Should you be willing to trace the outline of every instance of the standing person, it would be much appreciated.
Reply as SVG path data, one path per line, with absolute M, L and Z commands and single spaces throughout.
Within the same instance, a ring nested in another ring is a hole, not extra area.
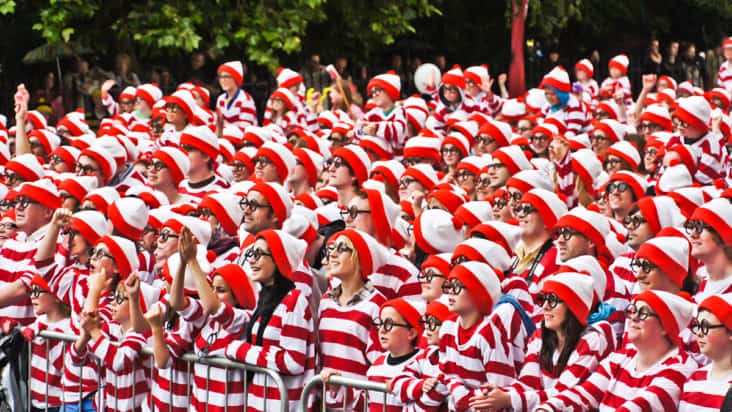
M 674 40 L 670 42 L 668 46 L 668 50 L 662 63 L 663 67 L 663 73 L 671 76 L 675 81 L 680 82 L 685 79 L 683 72 L 681 68 L 681 60 L 679 54 L 679 49 L 680 47 L 679 42 Z
M 660 75 L 662 68 L 663 56 L 660 50 L 660 43 L 658 39 L 654 38 L 650 41 L 649 47 L 643 59 L 642 74 L 653 74 Z
M 567 136 L 569 137 L 582 132 L 589 126 L 590 120 L 589 106 L 583 103 L 578 99 L 574 95 L 570 94 L 571 86 L 568 73 L 562 67 L 556 67 L 543 77 L 540 87 L 544 90 L 547 103 L 541 110 L 546 118 L 555 118 L 567 126 Z
M 690 237 L 692 247 L 691 254 L 694 258 L 699 259 L 704 265 L 703 270 L 708 274 L 702 281 L 694 298 L 699 302 L 710 296 L 732 292 L 732 225 L 732 206 L 727 199 L 715 199 L 696 209 L 685 225 L 686 230 Z
M 255 103 L 253 99 L 241 86 L 244 79 L 244 68 L 241 62 L 237 61 L 232 61 L 221 64 L 217 70 L 219 85 L 224 92 L 218 98 L 216 103 L 217 121 L 217 134 L 221 137 L 225 126 L 234 126 L 239 128 L 243 131 L 247 126 L 257 126 L 257 116 Z
M 591 61 L 585 58 L 576 63 L 574 68 L 577 81 L 582 88 L 580 96 L 582 101 L 591 105 L 591 107 L 596 107 L 599 91 L 599 86 L 596 80 L 593 78 L 594 74 L 594 67 Z
M 692 96 L 687 98 L 680 99 L 672 115 L 675 133 L 683 138 L 684 143 L 695 148 L 702 152 L 694 178 L 702 184 L 709 184 L 724 176 L 723 167 L 724 137 L 710 128 L 710 123 L 712 112 L 710 104 L 702 96 Z
M 376 106 L 365 114 L 364 121 L 359 124 L 364 135 L 378 137 L 390 146 L 392 153 L 396 154 L 401 152 L 404 146 L 407 135 L 407 118 L 403 108 L 395 104 L 401 96 L 401 83 L 398 75 L 390 72 L 376 76 L 368 82 L 367 90 Z
M 718 86 L 729 90 L 732 88 L 732 37 L 726 37 L 722 43 L 722 47 L 724 59 L 723 63 L 720 65 L 718 74 L 717 83 Z
M 188 195 L 201 199 L 207 194 L 212 191 L 225 189 L 229 187 L 229 183 L 220 176 L 214 172 L 217 166 L 217 159 L 219 152 L 219 145 L 215 134 L 207 126 L 197 126 L 189 129 L 181 135 L 180 141 L 182 149 L 188 154 L 189 166 L 187 178 L 180 182 L 179 187 L 179 192 L 184 195 Z
M 601 84 L 601 90 L 608 92 L 610 96 L 614 96 L 620 92 L 622 93 L 622 98 L 626 106 L 632 104 L 632 93 L 630 81 L 627 75 L 628 69 L 630 62 L 628 56 L 623 53 L 612 58 L 608 65 L 609 73 L 609 77 L 604 80 Z
M 695 86 L 703 89 L 705 87 L 704 82 L 705 77 L 704 65 L 701 57 L 696 54 L 696 46 L 694 43 L 690 43 L 685 48 L 681 57 L 681 69 L 684 75 L 683 80 L 688 80 Z

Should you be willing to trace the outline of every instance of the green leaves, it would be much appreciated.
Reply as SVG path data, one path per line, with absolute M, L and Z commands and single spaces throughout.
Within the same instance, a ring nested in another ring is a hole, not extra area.
M 11 0 L 0 0 L 0 14 L 5 15 L 11 14 L 15 12 L 15 8 L 16 4 L 15 1 Z

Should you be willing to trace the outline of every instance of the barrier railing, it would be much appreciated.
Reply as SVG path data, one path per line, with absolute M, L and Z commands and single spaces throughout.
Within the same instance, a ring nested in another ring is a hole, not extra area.
M 227 377 L 230 369 L 234 369 L 263 374 L 269 378 L 265 380 L 263 393 L 267 394 L 269 379 L 277 386 L 279 393 L 280 412 L 288 412 L 288 391 L 282 376 L 276 371 L 219 357 L 203 357 L 189 353 L 182 356 L 181 360 L 187 362 L 189 382 L 192 368 L 192 364 L 196 363 L 225 369 Z M 45 330 L 37 334 L 46 340 L 46 349 L 49 350 L 51 340 L 56 340 L 64 342 L 63 351 L 67 349 L 66 344 L 77 341 L 77 336 Z M 104 397 L 103 385 L 101 381 L 97 394 L 101 400 L 96 404 L 102 406 Z M 32 401 L 31 386 L 29 381 L 28 388 L 28 411 L 32 411 Z M 147 355 L 153 355 L 152 349 L 144 346 L 141 352 Z M 80 385 L 80 395 L 79 408 L 81 409 L 83 400 L 82 385 Z M 155 367 L 150 367 L 150 379 L 152 383 Z M 29 346 L 29 367 L 31 367 L 32 347 Z M 246 394 L 248 389 L 247 380 L 244 379 L 244 390 Z M 135 385 L 132 385 L 132 399 L 135 399 Z M 46 380 L 46 400 L 48 400 L 48 380 Z M 268 400 L 265 398 L 264 410 L 268 410 L 267 405 Z M 190 384 L 187 394 L 190 405 Z M 102 371 L 99 363 L 97 370 Z M 48 370 L 46 370 L 46 379 L 48 379 Z M 246 395 L 244 408 L 246 410 Z M 172 400 L 169 407 L 172 408 Z M 100 372 L 98 376 L 103 376 Z M 229 409 L 227 405 L 225 411 Z M 46 369 L 49 366 L 47 362 Z M 172 397 L 172 390 L 170 396 Z
M 385 384 L 381 383 L 360 380 L 334 375 L 329 377 L 327 384 L 324 384 L 320 376 L 316 374 L 305 386 L 302 392 L 300 403 L 300 409 L 304 411 L 308 410 L 310 397 L 311 393 L 316 386 L 320 385 L 322 389 L 321 393 L 322 407 L 323 412 L 327 410 L 325 402 L 326 396 L 327 385 L 334 385 L 383 393 L 383 411 L 386 412 L 387 408 L 387 396 L 389 393 Z M 365 412 L 369 410 L 368 393 L 366 393 L 366 401 L 363 405 Z M 344 396 L 343 412 L 347 410 L 347 400 Z

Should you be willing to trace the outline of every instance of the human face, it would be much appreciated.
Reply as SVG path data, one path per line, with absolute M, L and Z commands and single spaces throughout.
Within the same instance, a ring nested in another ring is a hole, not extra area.
M 250 172 L 247 167 L 244 163 L 237 160 L 232 161 L 228 164 L 231 168 L 235 183 L 246 180 L 250 176 Z
M 494 159 L 492 163 L 488 167 L 488 176 L 491 182 L 491 186 L 493 189 L 497 189 L 503 186 L 511 175 L 508 169 L 503 163 L 499 161 Z
M 622 76 L 622 72 L 618 69 L 614 67 L 613 67 L 609 69 L 610 78 L 611 77 L 614 79 L 620 78 Z
M 647 221 L 639 211 L 625 218 L 623 223 L 628 231 L 628 245 L 635 250 L 639 248 L 641 244 L 650 239 L 654 235 Z
M 97 177 L 98 187 L 103 187 L 105 184 L 105 177 L 103 173 L 100 168 L 99 164 L 93 159 L 85 155 L 81 155 L 78 160 L 76 167 L 76 174 L 79 176 L 92 176 Z
M 508 200 L 503 197 L 498 197 L 493 200 L 492 207 L 492 215 L 494 220 L 505 222 L 512 218 L 512 212 L 510 206 L 508 206 Z
M 479 178 L 476 182 L 476 190 L 475 188 L 476 195 L 476 199 L 481 200 L 487 198 L 492 192 L 490 183 L 490 179 L 487 172 L 480 174 Z
M 27 232 L 30 229 L 34 230 L 39 227 L 48 222 L 52 213 L 49 208 L 42 205 L 36 201 L 26 197 L 17 197 L 15 206 L 16 218 L 16 223 L 20 229 Z
M 455 103 L 459 101 L 460 99 L 460 92 L 458 88 L 454 86 L 450 85 L 446 85 L 444 86 L 443 87 L 443 97 L 444 95 L 446 101 L 450 103 Z
M 631 268 L 637 280 L 639 289 L 642 292 L 648 290 L 657 290 L 666 291 L 672 293 L 676 293 L 679 291 L 679 287 L 673 283 L 669 276 L 662 271 L 652 262 L 644 258 L 634 258 L 631 263 Z
M 508 199 L 507 197 L 509 210 L 512 210 L 519 205 L 521 199 L 523 194 L 521 191 L 515 188 L 511 187 L 509 187 L 508 189 L 507 187 L 508 195 Z
M 157 240 L 157 245 L 153 254 L 155 258 L 156 264 L 155 263 L 156 268 L 161 268 L 167 259 L 178 251 L 178 244 L 179 240 L 178 233 L 167 227 L 161 230 L 160 235 Z
M 281 181 L 279 174 L 275 165 L 270 159 L 266 157 L 261 156 L 255 159 L 255 167 L 254 174 L 257 179 L 263 180 L 267 182 L 275 182 L 279 183 Z
M 380 322 L 383 326 L 378 328 L 380 342 L 383 349 L 394 354 L 404 354 L 404 348 L 409 348 L 412 342 L 417 336 L 416 331 L 409 325 L 401 314 L 394 308 L 390 306 L 386 306 L 380 312 Z M 385 325 L 391 324 L 391 329 L 387 332 Z
M 711 361 L 722 360 L 732 349 L 732 334 L 722 323 L 719 318 L 710 311 L 702 309 L 699 312 L 695 321 L 696 327 L 692 326 L 692 331 L 696 330 L 697 343 L 699 344 L 700 352 L 708 357 Z
M 182 147 L 187 153 L 189 161 L 189 175 L 204 170 L 208 169 L 208 164 L 210 157 L 204 154 L 199 150 L 191 146 L 183 145 Z
M 657 314 L 653 311 L 651 307 L 647 305 L 645 301 L 637 300 L 626 309 L 627 328 L 629 341 L 636 344 L 640 343 L 644 343 L 660 335 L 666 335 L 666 332 L 661 324 Z
M 245 255 L 250 265 L 250 279 L 266 286 L 271 285 L 274 281 L 274 275 L 277 269 L 274 259 L 268 246 L 264 239 L 258 239 L 247 252 Z
M 722 250 L 722 246 L 717 241 L 715 234 L 713 233 L 714 229 L 701 221 L 695 220 L 697 221 L 688 221 L 686 224 L 686 230 L 689 235 L 692 248 L 691 252 L 692 256 L 703 261 L 717 255 Z
M 62 206 L 60 207 L 74 211 L 78 210 L 79 204 L 79 200 L 78 200 L 74 197 L 68 193 L 64 191 L 60 191 L 60 195 L 62 199 Z
M 518 209 L 522 209 L 519 213 L 515 209 L 513 213 L 518 220 L 522 238 L 535 236 L 545 231 L 545 226 L 538 213 L 529 203 L 523 203 L 519 205 Z
M 201 208 L 197 211 L 199 217 L 203 220 L 209 223 L 209 224 L 213 233 L 219 228 L 219 222 L 217 218 L 213 212 L 208 208 Z
M 470 194 L 474 193 L 476 186 L 476 175 L 465 169 L 461 169 L 456 174 L 456 179 L 461 188 L 465 190 L 466 192 Z
M 546 294 L 540 294 L 540 298 L 539 300 L 543 313 L 544 326 L 548 329 L 557 332 L 561 331 L 561 326 L 568 314 L 568 307 L 562 300 L 557 297 L 555 293 L 551 292 Z
M 441 326 L 441 322 L 436 318 L 430 315 L 427 315 L 424 323 L 424 335 L 427 341 L 427 345 L 433 345 L 435 346 L 439 344 L 439 334 Z
M 529 120 L 523 119 L 522 119 L 518 121 L 517 126 L 517 130 L 519 134 L 523 137 L 527 138 L 531 137 L 531 132 L 533 129 L 532 124 Z
M 36 285 L 31 285 L 31 301 L 35 315 L 40 315 L 48 313 L 54 309 L 56 305 L 57 300 L 54 295 Z
M 213 279 L 212 286 L 216 295 L 220 302 L 230 306 L 236 306 L 236 299 L 228 282 L 220 275 L 216 275 Z
M 119 282 L 112 301 L 111 306 L 112 318 L 119 323 L 124 324 L 130 320 L 130 307 L 129 298 L 126 293 L 124 285 L 124 282 Z
M 154 252 L 156 245 L 159 232 L 157 229 L 151 226 L 147 226 L 143 232 L 142 243 L 144 249 L 150 252 Z
M 574 229 L 566 227 L 557 228 L 556 236 L 556 240 L 558 255 L 563 262 L 578 256 L 591 254 L 593 244 L 583 235 Z
M 389 106 L 393 103 L 391 99 L 387 93 L 381 88 L 376 87 L 371 90 L 371 96 L 374 102 L 378 107 L 385 108 Z
M 605 156 L 605 153 L 612 143 L 611 142 L 604 132 L 598 130 L 593 132 L 589 139 L 590 139 L 591 147 L 594 152 L 599 155 Z
M 459 149 L 454 145 L 450 144 L 446 144 L 441 148 L 441 152 L 442 158 L 445 164 L 449 167 L 455 167 L 460 160 L 463 156 Z
M 631 208 L 634 201 L 632 191 L 628 185 L 620 181 L 614 181 L 607 185 L 607 194 L 608 206 L 614 213 L 619 214 L 627 213 Z M 615 182 L 615 187 L 611 186 Z
M 372 216 L 370 205 L 367 199 L 356 196 L 351 201 L 347 207 L 347 211 L 352 213 L 345 213 L 345 218 L 344 220 L 347 228 L 357 229 L 365 232 L 371 235 L 375 234 L 375 228 Z M 355 212 L 355 217 L 351 216 Z
M 436 268 L 432 267 L 427 267 L 417 275 L 421 286 L 421 296 L 426 302 L 430 302 L 439 298 L 442 294 L 442 286 L 446 279 L 445 275 Z
M 259 191 L 251 191 L 247 194 L 246 203 L 249 205 L 244 208 L 244 220 L 243 218 L 244 229 L 250 233 L 255 234 L 263 230 L 277 227 L 277 221 L 270 204 L 264 196 Z
M 659 152 L 657 148 L 653 147 L 648 147 L 644 150 L 644 154 L 643 158 L 645 170 L 651 172 L 655 171 L 659 166 Z
M 542 154 L 546 152 L 549 146 L 550 142 L 550 137 L 542 133 L 536 133 L 530 137 L 531 147 L 534 152 L 538 154 Z
M 411 194 L 417 191 L 424 193 L 426 192 L 426 188 L 417 180 L 409 176 L 403 176 L 400 180 L 399 190 L 398 192 L 400 200 L 410 200 Z
M 59 156 L 54 154 L 49 157 L 49 165 L 53 171 L 59 173 L 63 173 L 72 172 L 68 164 Z
M 0 240 L 4 241 L 10 238 L 18 231 L 18 227 L 16 223 L 12 219 L 8 217 L 4 217 L 0 222 Z
M 64 244 L 67 245 L 71 257 L 79 257 L 85 255 L 90 250 L 91 246 L 81 234 L 77 230 L 70 228 L 64 229 Z
M 350 143 L 350 138 L 347 137 L 347 136 L 340 133 L 331 133 L 329 137 L 328 136 L 328 140 L 332 142 L 332 145 L 331 149 L 334 150 L 338 148 L 342 147 Z
M 153 159 L 150 166 L 147 170 L 147 181 L 150 186 L 155 189 L 164 188 L 169 185 L 173 185 L 175 184 L 169 169 L 165 163 L 157 159 Z
M 475 144 L 473 149 L 476 156 L 480 156 L 484 154 L 490 154 L 495 151 L 498 147 L 498 143 L 490 135 L 484 134 L 479 134 L 475 140 Z
M 355 249 L 349 239 L 345 236 L 341 236 L 329 247 L 328 274 L 329 276 L 333 276 L 340 279 L 349 279 L 355 275 L 359 275 Z
M 477 84 L 471 80 L 467 79 L 466 80 L 466 91 L 470 96 L 474 97 L 478 96 L 481 92 L 481 89 L 479 84 Z
M 451 312 L 459 314 L 468 313 L 474 309 L 474 304 L 467 290 L 459 280 L 452 278 L 445 282 L 443 289 L 443 293 L 448 293 L 448 307 Z
M 545 88 L 544 90 L 545 94 L 545 97 L 547 101 L 552 106 L 556 106 L 560 104 L 560 100 L 559 98 L 553 90 L 549 88 Z
M 180 127 L 184 126 L 187 122 L 187 117 L 184 111 L 178 105 L 173 103 L 166 104 L 166 118 L 167 122 Z
M 623 169 L 623 161 L 617 157 L 612 155 L 608 155 L 605 164 L 605 169 L 609 176 L 610 175 Z
M 229 74 L 225 72 L 218 73 L 218 79 L 219 85 L 221 89 L 227 92 L 234 91 L 238 88 L 236 82 L 233 77 Z
M 340 157 L 336 157 L 331 164 L 329 170 L 329 184 L 337 189 L 347 187 L 354 184 L 355 178 L 352 174 L 347 164 L 344 159 Z

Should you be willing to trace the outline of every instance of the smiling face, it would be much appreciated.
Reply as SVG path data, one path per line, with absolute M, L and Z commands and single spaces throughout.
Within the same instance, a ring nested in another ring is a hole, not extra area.
M 543 306 L 542 306 L 544 326 L 548 329 L 558 332 L 562 330 L 562 324 L 567 317 L 569 312 L 566 303 L 562 302 L 558 303 L 554 308 L 551 308 L 548 302 L 545 302 Z
M 213 290 L 220 302 L 230 306 L 236 306 L 236 300 L 231 288 L 227 281 L 222 277 L 222 276 L 218 275 L 213 278 L 212 284 Z
M 244 210 L 244 216 L 243 221 L 244 229 L 250 233 L 255 234 L 266 229 L 274 229 L 276 226 L 277 220 L 267 199 L 259 191 L 251 191 L 246 195 L 250 205 L 258 205 L 256 208 L 252 207 L 246 207 Z
M 345 236 L 340 236 L 335 242 L 331 251 L 329 252 L 328 275 L 341 279 L 348 279 L 354 276 L 361 276 L 358 259 L 358 253 L 355 249 L 352 242 Z
M 628 332 L 628 340 L 636 344 L 640 344 L 655 340 L 658 336 L 667 335 L 666 332 L 657 316 L 650 315 L 644 320 L 640 320 L 638 314 L 632 315 L 628 314 L 627 330 Z M 635 305 L 638 310 L 638 312 L 647 311 L 654 314 L 653 310 L 643 301 L 636 301 Z
M 490 180 L 492 189 L 497 189 L 505 185 L 510 176 L 510 172 L 506 166 L 501 162 L 494 159 L 492 164 L 489 165 L 488 170 L 488 176 Z
M 345 220 L 346 228 L 358 229 L 373 236 L 375 234 L 376 230 L 372 216 L 370 205 L 368 200 L 359 196 L 355 196 L 347 206 L 348 210 L 355 210 L 359 211 L 354 219 L 350 214 L 346 215 Z
M 253 256 L 248 259 L 250 266 L 250 279 L 264 285 L 271 285 L 274 281 L 274 277 L 277 267 L 273 258 L 270 250 L 265 240 L 260 238 L 255 241 L 251 248 L 254 252 L 259 251 L 259 253 L 254 253 Z
M 732 332 L 725 327 L 712 327 L 708 329 L 708 335 L 699 330 L 696 335 L 701 353 L 707 356 L 710 360 L 715 361 L 721 360 L 732 351 Z M 706 309 L 701 309 L 698 314 L 696 322 L 702 324 L 706 323 L 709 327 L 723 324 L 716 315 Z
M 442 296 L 442 286 L 445 281 L 445 275 L 440 272 L 437 268 L 431 267 L 426 267 L 421 275 L 427 275 L 431 277 L 428 282 L 426 278 L 419 278 L 421 287 L 421 296 L 426 302 L 430 302 L 439 298 Z
M 55 308 L 58 303 L 58 299 L 52 294 L 46 291 L 41 289 L 41 293 L 36 297 L 32 296 L 31 301 L 35 315 L 39 315 L 46 314 L 50 312 Z M 35 284 L 32 289 L 39 288 Z
M 116 290 L 115 297 L 112 301 L 111 307 L 112 317 L 115 321 L 121 324 L 127 323 L 130 319 L 130 306 L 129 299 L 125 291 L 124 282 L 119 282 Z

